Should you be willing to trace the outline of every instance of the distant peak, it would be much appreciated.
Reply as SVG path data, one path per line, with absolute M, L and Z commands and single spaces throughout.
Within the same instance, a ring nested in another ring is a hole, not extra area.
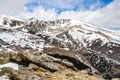
M 16 17 L 7 15 L 0 15 L 0 18 L 5 18 L 11 20 L 15 20 L 22 21 L 22 20 Z

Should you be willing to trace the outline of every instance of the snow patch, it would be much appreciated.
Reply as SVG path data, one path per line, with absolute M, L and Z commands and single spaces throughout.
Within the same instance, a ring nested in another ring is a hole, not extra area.
M 11 80 L 7 77 L 9 76 L 4 75 L 2 76 L 0 76 L 0 80 Z
M 0 39 L 1 39 L 6 42 L 10 44 L 10 45 L 14 45 L 19 46 L 24 48 L 25 47 L 29 47 L 35 50 L 37 50 L 41 51 L 44 47 L 44 41 L 39 38 L 39 37 L 32 35 L 31 34 L 19 31 L 15 31 L 13 32 L 2 32 L 0 35 Z
M 5 67 L 9 67 L 14 69 L 15 70 L 19 70 L 19 65 L 15 63 L 10 63 L 12 62 L 4 64 L 1 65 L 0 63 L 0 69 L 4 68 Z

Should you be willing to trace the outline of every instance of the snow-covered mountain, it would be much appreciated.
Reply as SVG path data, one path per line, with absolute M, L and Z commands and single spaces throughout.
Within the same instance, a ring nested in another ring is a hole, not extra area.
M 15 17 L 11 16 L 0 15 L 0 27 L 2 28 L 9 29 L 18 28 L 22 26 L 23 26 L 24 22 L 22 20 Z
M 83 48 L 91 50 L 96 52 L 101 53 L 111 59 L 116 61 L 120 62 L 120 36 L 119 32 L 113 31 L 115 30 L 110 30 L 94 26 L 89 24 L 74 20 L 66 19 L 60 19 L 53 21 L 41 21 L 37 19 L 32 18 L 28 20 L 24 21 L 13 17 L 1 16 L 0 17 L 0 51 L 3 52 L 16 52 L 20 50 L 30 49 L 33 50 L 41 51 L 48 48 L 54 48 L 58 47 L 61 49 L 70 51 L 69 50 L 71 49 L 68 47 L 65 46 L 67 45 L 59 43 L 57 40 L 58 40 L 67 44 L 74 45 L 72 46 L 77 46 L 82 49 Z M 37 35 L 42 34 L 46 36 L 50 36 L 51 39 L 49 39 L 50 41 L 46 41 L 46 39 L 39 36 Z M 54 44 L 51 43 L 54 38 L 55 40 L 56 38 L 56 42 L 54 42 Z M 54 45 L 55 44 L 57 45 Z
M 116 58 L 116 56 L 120 56 L 119 51 L 120 53 L 120 36 L 119 32 L 113 31 L 115 30 L 110 30 L 102 28 L 97 27 L 89 24 L 83 23 L 79 21 L 66 19 L 59 19 L 55 21 L 40 21 L 37 19 L 32 18 L 26 21 L 23 21 L 19 19 L 12 17 L 1 16 L 0 19 L 0 29 L 1 29 L 0 33 L 1 47 L 2 45 L 1 50 L 6 49 L 8 48 L 5 48 L 11 45 L 18 46 L 24 49 L 25 48 L 30 48 L 36 50 L 41 50 L 41 48 L 44 48 L 40 46 L 45 46 L 44 41 L 39 39 L 35 34 L 40 33 L 41 33 L 55 37 L 56 37 L 65 41 L 65 42 L 69 42 L 69 43 L 78 45 L 82 47 L 84 47 L 104 53 L 109 56 L 119 61 L 120 61 L 120 58 Z M 8 45 L 3 45 L 3 42 L 7 44 Z M 5 31 L 4 30 L 4 29 L 9 29 Z M 12 48 L 14 47 L 9 47 Z M 19 28 L 21 29 L 18 29 Z M 115 54 L 117 55 L 114 55 Z
M 119 56 L 119 52 L 120 44 L 120 36 L 119 32 L 114 31 L 102 28 L 99 28 L 95 26 L 89 24 L 83 23 L 79 21 L 72 20 L 66 19 L 62 19 L 54 21 L 42 21 L 36 20 L 32 18 L 32 19 L 29 20 L 25 26 L 23 30 L 30 32 L 28 33 L 33 33 L 35 34 L 41 32 L 45 34 L 49 35 L 62 39 L 66 42 L 71 42 L 72 44 L 76 44 L 80 46 L 81 44 L 84 47 L 92 49 L 108 54 L 108 55 L 114 53 L 112 54 L 116 54 L 117 55 L 112 55 L 112 57 L 117 56 Z M 120 60 L 119 58 L 118 60 Z

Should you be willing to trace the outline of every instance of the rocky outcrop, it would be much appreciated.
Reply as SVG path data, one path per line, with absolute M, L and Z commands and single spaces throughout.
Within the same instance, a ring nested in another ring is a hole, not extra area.
M 0 64 L 4 64 L 9 62 L 10 55 L 8 54 L 10 53 L 4 53 L 4 55 L 1 51 L 0 56 Z
M 84 79 L 91 80 L 103 80 L 103 79 L 100 75 L 94 74 L 91 73 L 90 68 L 86 65 L 82 63 L 76 59 L 72 57 L 58 54 L 54 53 L 53 54 L 49 52 L 49 53 L 38 52 L 38 51 L 25 50 L 25 51 L 20 52 L 17 54 L 10 54 L 9 61 L 12 62 L 19 64 L 19 70 L 15 70 L 11 68 L 7 67 L 6 68 L 2 68 L 0 72 L 0 76 L 7 75 L 10 79 L 15 80 L 57 80 L 76 80 L 74 79 L 82 80 L 86 80 Z
M 23 29 L 32 34 L 34 34 L 40 32 L 49 31 L 53 31 L 56 26 L 59 28 L 60 28 L 60 27 L 62 24 L 66 24 L 67 22 L 67 25 L 70 21 L 70 19 L 58 19 L 55 21 L 41 21 L 37 19 L 32 18 L 28 20 L 25 24 L 23 28 Z M 53 28 L 52 29 L 52 27 L 53 27 Z M 59 27 L 58 27 L 58 26 L 59 26 Z
M 120 61 L 120 58 L 116 56 L 120 56 L 119 51 L 120 53 L 120 44 L 115 43 L 111 42 L 106 42 L 105 44 L 101 44 L 104 42 L 102 40 L 98 39 L 93 41 L 92 40 L 92 45 L 88 45 L 87 47 L 91 49 L 102 53 L 108 56 L 108 57 L 118 61 Z
M 96 52 L 96 51 L 91 50 L 84 48 L 82 48 L 76 45 L 72 45 L 69 43 L 65 43 L 64 41 L 57 38 L 52 37 L 47 35 L 39 34 L 38 35 L 38 36 L 44 39 L 49 43 L 57 47 L 64 48 L 64 47 L 68 48 L 73 52 L 75 52 L 77 56 L 79 56 L 80 59 L 81 55 L 85 57 L 82 58 L 86 58 L 81 60 L 85 60 L 82 62 L 86 62 L 88 66 L 89 65 L 92 69 L 92 67 L 100 73 L 106 78 L 109 78 L 120 77 L 120 64 L 119 62 L 109 58 L 104 55 L 104 54 Z M 85 61 L 86 59 L 88 61 Z
M 6 16 L 2 15 L 2 17 L 0 14 L 0 20 L 1 18 L 0 25 L 0 26 L 4 26 L 4 29 L 8 27 L 10 28 L 19 27 L 23 26 L 24 25 L 24 21 L 21 20 L 11 16 Z
M 12 20 L 10 21 L 6 18 L 4 18 L 3 21 L 3 25 L 9 25 L 10 27 L 21 26 L 25 23 L 24 22 L 16 20 Z

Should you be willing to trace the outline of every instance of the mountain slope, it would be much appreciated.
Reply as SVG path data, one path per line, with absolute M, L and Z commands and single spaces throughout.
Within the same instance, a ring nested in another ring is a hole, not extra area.
M 114 31 L 100 28 L 87 24 L 77 21 L 73 20 L 69 20 L 63 19 L 64 20 L 60 19 L 62 20 L 50 21 L 41 21 L 35 20 L 26 25 L 25 27 L 29 33 L 33 33 L 35 34 L 40 32 L 45 34 L 49 34 L 50 35 L 61 39 L 65 41 L 66 42 L 70 42 L 68 43 L 79 45 L 79 46 L 88 48 L 105 54 L 111 58 L 115 59 L 116 60 L 120 61 L 120 58 L 116 56 L 119 56 L 120 54 L 119 55 L 120 49 L 120 37 L 119 33 L 117 33 Z M 32 23 L 34 24 L 31 24 Z
M 3 17 L 0 17 L 0 52 L 3 53 L 18 53 L 22 51 L 27 50 L 38 51 L 46 53 L 50 53 L 49 56 L 54 56 L 56 59 L 56 53 L 60 55 L 68 56 L 76 59 L 81 62 L 92 70 L 96 72 L 101 74 L 102 76 L 106 78 L 110 78 L 119 77 L 120 75 L 120 57 L 119 59 L 120 53 L 120 37 L 119 32 L 115 32 L 115 31 L 97 27 L 89 24 L 83 23 L 79 21 L 66 19 L 59 19 L 55 21 L 42 21 L 32 18 L 26 21 L 23 21 L 18 19 L 5 16 L 1 16 Z M 31 59 L 32 57 L 28 58 L 28 63 L 25 64 L 28 64 L 29 62 L 29 58 L 31 63 L 32 60 L 37 65 L 36 60 Z M 30 55 L 27 55 L 22 58 L 24 62 L 24 57 L 28 56 Z M 49 67 L 47 67 L 47 69 L 52 69 Z M 58 51 L 55 50 L 59 49 L 58 50 Z M 53 54 L 54 52 L 55 54 L 55 55 Z M 26 62 L 26 57 L 25 60 Z

